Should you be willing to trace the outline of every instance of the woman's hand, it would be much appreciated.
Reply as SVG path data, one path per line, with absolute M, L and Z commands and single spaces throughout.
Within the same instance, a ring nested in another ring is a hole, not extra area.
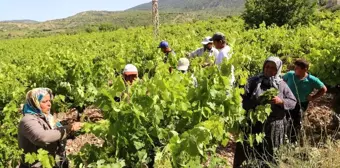
M 76 123 L 72 123 L 71 126 L 71 131 L 78 131 L 83 127 L 83 123 L 79 122 L 74 122 Z
M 283 100 L 277 96 L 276 96 L 272 99 L 272 103 L 278 105 L 283 105 Z

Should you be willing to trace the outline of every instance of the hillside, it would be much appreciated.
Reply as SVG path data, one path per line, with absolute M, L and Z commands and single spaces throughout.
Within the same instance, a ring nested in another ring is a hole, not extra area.
M 21 22 L 17 21 L 13 22 L 0 22 L 0 31 L 27 30 L 37 30 L 50 29 L 54 30 L 59 29 L 72 29 L 83 28 L 84 26 L 93 25 L 104 23 L 110 23 L 119 27 L 130 27 L 150 25 L 152 23 L 151 16 L 151 11 L 142 10 L 138 11 L 125 11 L 121 12 L 101 11 L 90 11 L 79 13 L 73 16 L 61 19 L 52 20 L 43 22 Z M 160 15 L 161 23 L 180 23 L 184 21 L 197 20 L 206 19 L 212 17 L 224 17 L 230 13 L 226 11 L 222 11 L 216 15 L 206 11 L 198 11 L 186 12 L 172 11 L 174 12 L 166 11 L 160 11 Z
M 40 23 L 38 21 L 32 20 L 8 20 L 4 21 L 0 21 L 0 23 Z
M 82 12 L 70 17 L 42 22 L 38 22 L 30 20 L 19 20 L 0 22 L 0 39 L 4 39 L 22 37 L 35 37 L 46 36 L 57 33 L 61 33 L 72 34 L 81 31 L 89 31 L 98 30 L 101 25 L 104 24 L 109 25 L 112 29 L 142 26 L 147 26 L 152 24 L 151 15 L 151 3 L 146 3 L 124 11 L 115 12 L 113 11 L 90 11 Z M 223 18 L 227 16 L 236 15 L 241 12 L 243 8 L 244 0 L 227 0 L 223 1 L 213 0 L 162 0 L 160 3 L 160 24 L 171 23 L 175 23 L 192 22 L 198 20 L 205 20 L 213 18 Z
M 173 9 L 186 10 L 205 10 L 214 8 L 227 9 L 237 9 L 239 10 L 243 8 L 245 0 L 162 0 L 160 1 L 159 2 L 159 6 L 160 10 L 169 10 Z M 152 5 L 151 6 L 152 1 L 148 3 L 142 4 L 137 6 L 130 9 L 128 10 L 150 10 Z

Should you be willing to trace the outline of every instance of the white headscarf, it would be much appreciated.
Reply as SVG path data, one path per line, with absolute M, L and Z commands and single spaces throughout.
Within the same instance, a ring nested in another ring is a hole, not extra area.
M 258 76 L 259 80 L 258 78 L 257 86 L 253 93 L 253 96 L 257 97 L 260 96 L 261 92 L 260 89 L 262 84 L 265 84 L 270 87 L 275 87 L 273 88 L 279 89 L 279 85 L 282 80 L 281 74 L 282 68 L 282 62 L 280 59 L 280 58 L 272 56 L 272 57 L 267 58 L 265 62 L 264 63 L 263 68 L 263 72 L 259 75 Z M 266 63 L 271 62 L 272 62 L 276 64 L 277 71 L 276 75 L 268 78 L 269 77 L 265 77 L 264 72 L 264 70 Z

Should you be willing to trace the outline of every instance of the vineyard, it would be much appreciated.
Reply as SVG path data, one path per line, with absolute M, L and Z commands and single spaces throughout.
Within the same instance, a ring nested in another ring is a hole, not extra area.
M 78 34 L 70 36 L 60 35 L 43 38 L 4 40 L 0 41 L 0 167 L 15 167 L 18 163 L 21 153 L 17 144 L 17 128 L 22 114 L 19 112 L 20 104 L 24 103 L 26 91 L 36 87 L 47 87 L 52 89 L 55 95 L 52 112 L 65 112 L 72 108 L 94 106 L 102 111 L 104 119 L 98 122 L 87 122 L 81 133 L 91 133 L 104 141 L 101 146 L 87 145 L 77 154 L 69 157 L 75 167 L 87 166 L 98 167 L 202 167 L 209 159 L 210 167 L 226 166 L 227 162 L 216 155 L 216 148 L 227 145 L 232 136 L 242 137 L 239 127 L 245 123 L 245 112 L 242 108 L 242 87 L 250 76 L 261 72 L 263 61 L 269 56 L 279 56 L 284 62 L 285 72 L 289 69 L 293 60 L 297 58 L 305 58 L 311 62 L 311 73 L 332 87 L 340 84 L 340 13 L 323 12 L 318 14 L 317 19 L 307 26 L 299 26 L 293 29 L 286 27 L 267 27 L 263 25 L 257 29 L 245 29 L 243 20 L 238 17 L 206 21 L 198 21 L 192 24 L 163 25 L 160 31 L 161 37 L 157 41 L 153 37 L 152 27 L 141 27 L 117 30 L 112 32 Z M 163 64 L 163 54 L 157 47 L 160 40 L 166 39 L 177 54 L 178 58 L 185 57 L 187 53 L 198 48 L 203 37 L 212 35 L 217 31 L 225 33 L 233 54 L 231 60 L 222 64 L 220 68 L 214 67 L 201 68 L 202 57 L 191 60 L 190 74 L 177 72 L 169 73 L 169 64 Z M 131 86 L 126 87 L 121 76 L 122 70 L 127 63 L 135 64 L 139 71 L 139 80 Z M 230 68 L 234 65 L 237 87 L 230 86 Z M 260 109 L 253 119 L 261 121 L 267 114 L 267 109 Z M 250 144 L 261 140 L 261 135 L 252 135 Z M 127 93 L 118 104 L 113 97 Z M 197 78 L 198 88 L 192 84 L 191 73 Z M 108 81 L 112 81 L 112 86 L 108 86 Z

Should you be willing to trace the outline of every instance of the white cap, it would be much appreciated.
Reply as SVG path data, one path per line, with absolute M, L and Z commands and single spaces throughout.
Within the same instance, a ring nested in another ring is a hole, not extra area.
M 209 36 L 207 37 L 205 37 L 201 43 L 204 45 L 206 45 L 210 43 L 213 43 L 213 41 L 209 40 L 212 38 Z
M 178 63 L 177 70 L 186 71 L 188 70 L 190 63 L 188 59 L 186 58 L 180 58 Z
M 123 73 L 126 74 L 138 74 L 138 70 L 137 70 L 136 66 L 135 66 L 131 64 L 127 64 L 124 69 Z

